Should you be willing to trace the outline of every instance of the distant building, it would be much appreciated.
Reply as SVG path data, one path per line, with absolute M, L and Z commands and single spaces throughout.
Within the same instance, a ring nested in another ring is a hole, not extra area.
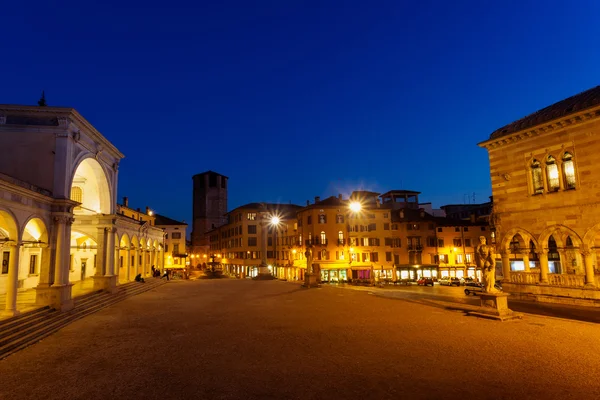
M 597 274 L 600 251 L 600 199 L 599 195 L 600 167 L 597 155 L 600 150 L 600 85 L 554 104 L 494 131 L 486 141 L 479 144 L 488 150 L 494 206 L 491 221 L 496 230 L 497 238 L 496 243 L 501 257 L 506 290 L 525 296 L 534 297 L 541 301 L 558 301 L 565 298 L 600 299 Z
M 250 203 L 228 212 L 228 223 L 209 231 L 210 247 L 209 252 L 195 255 L 201 260 L 216 257 L 222 264 L 225 272 L 241 277 L 255 276 L 264 255 L 274 275 L 281 279 L 302 280 L 307 267 L 305 252 L 311 248 L 313 259 L 313 267 L 320 275 L 322 282 L 361 281 L 393 279 L 415 280 L 420 277 L 465 276 L 480 277 L 473 260 L 474 249 L 482 235 L 491 240 L 491 233 L 486 223 L 466 221 L 433 216 L 419 206 L 418 198 L 419 192 L 396 190 L 382 194 L 366 191 L 355 191 L 346 199 L 341 195 L 325 198 L 315 197 L 314 202 L 307 201 L 305 206 L 276 204 Z M 349 206 L 357 200 L 362 206 L 359 212 L 352 211 Z M 273 215 L 281 219 L 277 229 L 269 223 Z M 262 240 L 267 253 L 263 254 Z
M 447 217 L 460 220 L 483 221 L 488 222 L 493 208 L 492 197 L 490 197 L 490 201 L 485 203 L 477 204 L 453 204 L 441 206 L 442 209 Z
M 209 242 L 206 232 L 219 227 L 227 222 L 227 193 L 228 177 L 212 171 L 208 171 L 193 176 L 193 209 L 191 243 L 194 250 L 199 252 L 208 248 Z
M 187 225 L 185 222 L 177 221 L 159 214 L 155 214 L 155 226 L 163 229 L 165 233 L 164 240 L 164 268 L 182 268 L 186 266 L 188 259 L 188 255 L 186 251 L 186 235 Z

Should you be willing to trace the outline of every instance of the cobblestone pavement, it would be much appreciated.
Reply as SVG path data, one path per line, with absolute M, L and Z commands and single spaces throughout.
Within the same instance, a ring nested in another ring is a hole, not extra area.
M 175 281 L 129 299 L 76 322 L 40 342 L 0 362 L 0 399 L 362 399 L 600 399 L 600 362 L 600 325 L 532 316 L 505 323 L 465 316 L 461 313 L 405 301 L 393 301 L 360 291 L 342 290 L 329 287 L 307 290 L 296 284 L 274 281 L 228 280 Z

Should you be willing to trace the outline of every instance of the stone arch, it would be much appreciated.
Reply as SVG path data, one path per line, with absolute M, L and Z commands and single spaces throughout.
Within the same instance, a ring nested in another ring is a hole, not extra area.
M 513 228 L 506 232 L 503 237 L 501 243 L 500 250 L 511 251 L 511 243 L 516 236 L 522 249 L 529 248 L 530 241 L 533 242 L 536 249 L 540 249 L 539 243 L 533 234 L 526 230 L 522 228 Z
M 71 177 L 70 188 L 79 188 L 73 194 L 81 198 L 81 206 L 75 208 L 76 214 L 85 214 L 94 213 L 111 214 L 113 211 L 112 192 L 109 180 L 109 175 L 103 166 L 94 158 L 89 153 L 80 159 L 76 164 Z
M 589 229 L 588 230 L 585 234 L 583 240 L 583 244 L 589 248 L 591 248 L 590 249 L 595 247 L 600 249 L 600 222 Z
M 49 281 L 49 274 L 50 272 L 48 268 L 43 269 L 42 264 L 48 262 L 50 255 L 47 249 L 49 237 L 46 223 L 43 219 L 36 215 L 30 215 L 23 226 L 21 234 L 22 251 L 21 256 L 21 268 L 19 268 L 19 279 L 23 288 L 27 289 L 37 286 L 40 280 L 41 273 L 45 275 L 45 280 Z
M 40 241 L 44 243 L 48 243 L 48 230 L 47 228 L 49 225 L 45 219 L 35 214 L 31 214 L 25 221 L 22 227 L 20 237 L 24 240 L 31 240 Z
M 125 231 L 121 236 L 121 237 L 119 241 L 119 247 L 123 248 L 124 247 L 130 247 L 131 243 L 131 241 L 128 234 Z
M 567 226 L 557 224 L 545 228 L 542 232 L 538 237 L 538 242 L 541 243 L 543 248 L 546 248 L 550 236 L 554 236 L 553 237 L 556 243 L 559 248 L 566 248 L 566 241 L 568 236 L 570 237 L 574 247 L 578 248 L 582 247 L 583 243 L 584 243 L 579 234 L 570 228 L 566 227 Z
M 0 207 L 0 241 L 12 241 L 19 242 L 21 238 L 16 216 L 9 210 Z

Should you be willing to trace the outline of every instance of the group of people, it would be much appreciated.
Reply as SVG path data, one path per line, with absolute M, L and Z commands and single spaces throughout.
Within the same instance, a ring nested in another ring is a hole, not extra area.
M 161 277 L 161 273 L 160 270 L 154 267 L 154 264 L 151 268 L 153 277 L 165 278 L 168 280 L 170 280 L 170 271 L 167 269 L 166 268 L 164 272 Z

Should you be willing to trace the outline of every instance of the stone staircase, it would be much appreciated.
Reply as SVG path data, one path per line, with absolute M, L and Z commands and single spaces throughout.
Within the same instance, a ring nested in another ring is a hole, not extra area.
M 47 306 L 4 320 L 0 321 L 0 360 L 46 337 L 72 322 L 132 296 L 139 294 L 165 284 L 165 280 L 154 278 L 147 278 L 145 283 L 131 282 L 117 286 L 117 293 L 112 294 L 102 291 L 97 291 L 75 298 L 73 309 L 65 312 L 59 312 Z

